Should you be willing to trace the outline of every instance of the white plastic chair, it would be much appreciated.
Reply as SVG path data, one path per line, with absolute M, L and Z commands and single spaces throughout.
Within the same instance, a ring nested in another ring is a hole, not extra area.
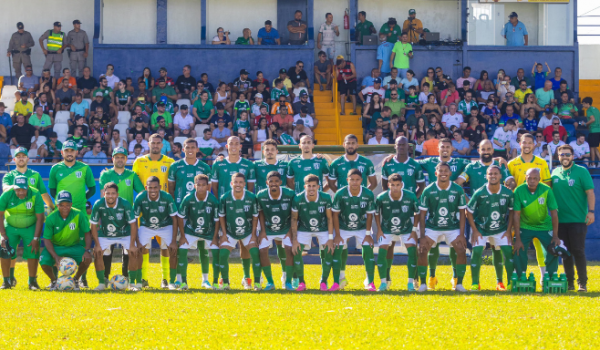
M 127 131 L 130 125 L 124 124 L 118 123 L 120 124 L 115 125 L 114 129 L 119 130 L 120 134 L 121 137 L 125 137 L 126 140 L 127 136 Z
M 57 134 L 58 137 L 63 136 L 67 137 L 69 128 L 67 124 L 56 124 L 53 129 Z
M 67 124 L 69 119 L 70 119 L 70 112 L 68 111 L 59 111 L 57 112 L 56 113 L 55 120 L 55 124 Z
M 209 125 L 205 124 L 199 124 L 195 126 L 196 136 L 198 137 L 202 137 L 205 129 L 209 129 L 210 127 Z
M 38 138 L 37 145 L 38 147 L 46 142 L 47 138 L 44 136 L 39 136 Z M 31 140 L 32 144 L 34 142 L 35 138 L 35 136 L 33 136 Z
M 119 111 L 118 114 L 118 123 L 121 124 L 129 124 L 131 117 L 131 116 L 130 112 L 126 111 Z
M 187 105 L 190 110 L 191 110 L 191 101 L 188 99 L 178 99 L 176 103 L 180 108 L 182 105 L 183 104 Z
M 183 144 L 187 139 L 187 137 L 177 136 L 179 137 L 175 137 L 173 142 L 176 143 L 178 142 L 182 144 L 183 146 Z

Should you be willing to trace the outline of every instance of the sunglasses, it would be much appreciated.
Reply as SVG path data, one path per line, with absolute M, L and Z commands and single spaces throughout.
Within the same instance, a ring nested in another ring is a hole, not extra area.
M 561 125 L 558 123 L 553 123 L 553 125 Z
M 437 70 L 436 73 L 440 73 L 441 71 L 442 70 Z
M 540 135 L 537 135 L 536 138 L 541 138 L 544 136 Z
M 573 155 L 570 153 L 562 153 L 560 154 L 559 155 L 559 156 L 564 157 L 570 157 Z
M 398 94 L 391 94 L 391 96 L 398 96 Z

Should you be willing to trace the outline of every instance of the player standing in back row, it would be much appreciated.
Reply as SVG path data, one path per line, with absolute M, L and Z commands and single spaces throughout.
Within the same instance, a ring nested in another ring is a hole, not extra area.
M 328 163 L 325 158 L 319 158 L 313 154 L 314 143 L 312 137 L 304 135 L 300 140 L 299 147 L 301 151 L 301 155 L 289 161 L 287 172 L 287 187 L 294 189 L 296 194 L 304 191 L 304 180 L 306 176 L 312 174 L 317 176 L 319 180 L 319 190 L 326 192 L 329 186 L 324 181 L 323 176 L 328 176 L 330 172 Z

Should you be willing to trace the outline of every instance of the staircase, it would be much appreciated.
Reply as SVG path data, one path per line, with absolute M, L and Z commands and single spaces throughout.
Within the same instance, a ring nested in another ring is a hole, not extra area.
M 340 111 L 339 97 L 335 84 L 332 91 L 336 91 L 335 98 L 331 90 L 320 91 L 318 84 L 314 84 L 313 96 L 315 105 L 315 111 L 319 124 L 315 131 L 315 137 L 319 145 L 341 145 L 340 140 L 338 140 L 338 134 L 336 118 L 339 118 L 341 140 L 348 134 L 354 134 L 358 137 L 360 145 L 362 142 L 362 125 L 359 119 L 360 115 L 360 108 L 357 109 L 357 116 L 349 115 L 352 110 L 352 103 L 346 103 L 346 115 L 340 117 L 336 112 L 336 107 L 333 101 L 334 98 L 337 103 L 337 111 Z

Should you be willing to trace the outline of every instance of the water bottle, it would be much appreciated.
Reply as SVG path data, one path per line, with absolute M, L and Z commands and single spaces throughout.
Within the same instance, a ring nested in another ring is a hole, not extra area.
M 563 272 L 560 276 L 560 281 L 563 282 L 561 287 L 561 291 L 562 293 L 566 293 L 567 291 L 567 285 L 566 280 L 567 282 L 566 276 Z
M 543 282 L 543 292 L 549 292 L 548 289 L 548 283 L 550 279 L 548 272 L 546 272 L 544 273 Z
M 511 285 L 512 283 L 511 289 L 512 291 L 516 291 L 517 290 L 517 286 L 518 276 L 516 272 L 513 272 L 512 274 L 511 281 Z
M 532 272 L 531 271 L 528 280 L 531 284 L 529 288 L 529 292 L 535 292 L 536 286 L 534 273 Z

